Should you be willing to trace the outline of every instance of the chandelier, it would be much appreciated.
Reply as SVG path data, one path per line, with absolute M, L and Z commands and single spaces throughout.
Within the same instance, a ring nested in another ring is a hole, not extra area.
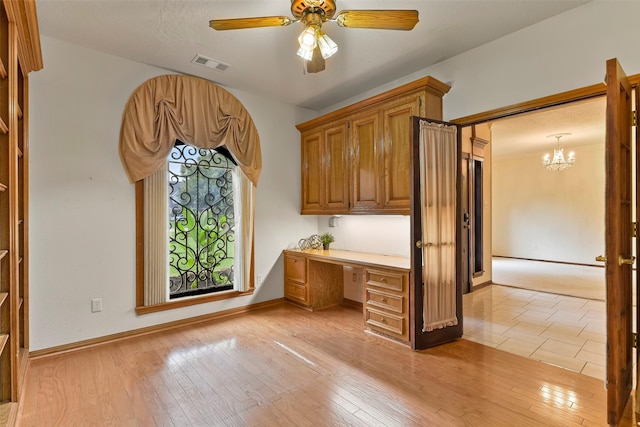
M 556 147 L 554 150 L 553 158 L 552 159 L 548 153 L 544 155 L 543 163 L 544 167 L 548 170 L 552 170 L 556 171 L 565 169 L 572 166 L 575 162 L 575 152 L 570 152 L 567 159 L 564 158 L 563 150 L 560 146 L 559 140 L 563 136 L 572 135 L 569 133 L 562 133 L 548 136 L 556 138 Z

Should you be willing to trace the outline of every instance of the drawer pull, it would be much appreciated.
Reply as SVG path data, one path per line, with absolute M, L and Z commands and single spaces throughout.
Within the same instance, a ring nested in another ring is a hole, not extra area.
M 385 318 L 381 318 L 380 321 L 381 323 L 386 324 L 386 319 Z
M 381 300 L 382 303 L 387 303 L 387 299 L 384 297 L 382 297 Z
M 386 283 L 386 278 L 384 277 L 383 276 L 380 280 L 381 283 Z

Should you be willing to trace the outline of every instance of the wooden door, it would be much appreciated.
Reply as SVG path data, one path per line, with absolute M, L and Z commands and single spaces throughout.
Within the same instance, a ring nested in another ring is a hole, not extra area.
M 372 110 L 355 117 L 351 123 L 352 180 L 352 193 L 351 210 L 355 212 L 378 211 L 381 206 L 382 170 L 382 151 L 378 110 Z
M 625 74 L 616 59 L 610 59 L 606 65 L 607 102 L 606 119 L 605 164 L 606 172 L 605 195 L 605 261 L 607 324 L 607 370 L 606 374 L 608 423 L 616 426 L 622 416 L 632 389 L 633 377 L 632 338 L 632 191 L 631 176 L 632 172 L 631 131 L 631 87 Z
M 461 148 L 461 131 L 457 126 L 457 133 L 453 176 L 446 178 L 455 180 L 455 202 L 453 208 L 455 232 L 455 238 L 451 241 L 441 242 L 442 245 L 455 245 L 455 284 L 455 315 L 457 320 L 455 324 L 426 332 L 422 330 L 425 323 L 424 315 L 424 296 L 426 291 L 423 276 L 423 250 L 428 250 L 431 243 L 425 240 L 425 232 L 422 228 L 422 210 L 421 189 L 426 183 L 421 181 L 420 166 L 420 122 L 424 120 L 434 123 L 439 123 L 449 126 L 456 126 L 451 124 L 434 120 L 412 117 L 411 148 L 411 166 L 410 170 L 411 182 L 411 234 L 412 238 L 411 267 L 412 284 L 410 286 L 410 329 L 412 348 L 416 350 L 438 345 L 462 337 L 463 327 L 462 298 L 462 275 L 461 268 L 462 264 L 461 239 L 462 233 L 461 170 L 460 166 Z M 433 212 L 434 219 L 441 214 L 441 209 Z
M 301 156 L 302 174 L 302 202 L 301 211 L 303 214 L 308 213 L 318 214 L 321 210 L 322 206 L 322 181 L 323 177 L 322 166 L 322 135 L 320 131 L 316 131 L 302 136 Z
M 383 132 L 384 178 L 383 194 L 384 208 L 387 211 L 393 210 L 405 214 L 409 212 L 411 196 L 409 174 L 408 174 L 411 146 L 411 124 L 410 117 L 419 115 L 420 103 L 420 94 L 413 94 L 382 110 Z
M 347 213 L 349 205 L 348 184 L 349 179 L 348 170 L 348 151 L 347 128 L 346 121 L 333 124 L 324 131 L 324 146 L 323 150 L 324 166 L 323 173 L 325 177 L 323 194 L 325 211 L 339 213 Z

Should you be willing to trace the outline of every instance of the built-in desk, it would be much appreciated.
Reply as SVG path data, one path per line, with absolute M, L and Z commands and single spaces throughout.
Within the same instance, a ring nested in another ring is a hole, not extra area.
M 342 304 L 344 292 L 343 267 L 349 266 L 363 269 L 363 311 L 365 326 L 370 331 L 404 342 L 409 342 L 409 294 L 410 258 L 341 250 L 284 250 L 284 295 L 287 300 L 310 310 L 316 310 Z

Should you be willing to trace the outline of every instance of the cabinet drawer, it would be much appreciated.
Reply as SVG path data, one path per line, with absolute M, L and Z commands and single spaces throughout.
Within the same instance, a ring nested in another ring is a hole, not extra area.
M 370 327 L 381 332 L 395 336 L 400 337 L 405 340 L 407 339 L 406 335 L 405 318 L 403 317 L 387 313 L 368 307 L 367 306 L 365 316 L 365 323 Z
M 366 282 L 367 286 L 374 286 L 400 292 L 404 292 L 404 278 L 406 275 L 400 272 L 387 271 L 367 269 L 366 272 Z
M 302 303 L 307 304 L 308 301 L 307 286 L 303 284 L 299 284 L 295 282 L 289 280 L 285 280 L 285 285 L 284 294 L 285 298 L 297 301 Z
M 367 288 L 366 291 L 366 302 L 368 306 L 372 306 L 397 313 L 404 314 L 404 297 L 400 295 L 383 292 Z
M 306 259 L 303 257 L 293 256 L 289 255 L 285 255 L 284 262 L 285 260 L 284 269 L 284 275 L 286 279 L 300 283 L 306 283 Z

